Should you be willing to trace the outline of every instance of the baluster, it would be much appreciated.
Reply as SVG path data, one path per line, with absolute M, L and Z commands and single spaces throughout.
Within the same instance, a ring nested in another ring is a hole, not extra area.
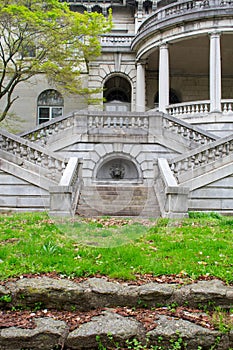
M 34 155 L 35 163 L 39 165 L 41 165 L 41 161 L 42 161 L 41 157 L 41 153 L 36 151 L 35 150 Z
M 67 118 L 67 120 L 66 127 L 69 128 L 71 126 L 70 119 L 71 118 Z
M 45 167 L 46 168 L 48 168 L 49 160 L 49 156 L 47 156 L 47 155 L 42 153 L 41 156 L 41 165 Z
M 88 126 L 90 129 L 93 125 L 93 117 L 92 116 L 88 118 Z
M 218 159 L 220 157 L 219 148 L 218 146 L 217 146 L 214 151 L 215 157 L 215 159 Z
M 177 133 L 180 134 L 182 134 L 182 126 L 180 125 L 178 125 Z
M 192 140 L 194 139 L 194 135 L 192 130 L 189 130 L 189 139 Z
M 200 162 L 199 159 L 199 154 L 195 155 L 194 156 L 194 165 L 197 166 L 198 166 Z
M 227 113 L 227 104 L 225 102 L 223 108 L 223 113 Z
M 119 119 L 120 128 L 124 127 L 123 126 L 123 118 L 121 116 Z
M 201 138 L 201 144 L 205 145 L 204 144 L 206 143 L 206 139 L 203 135 Z
M 193 104 L 191 107 L 191 113 L 194 114 L 195 112 L 195 106 Z
M 228 112 L 229 114 L 232 113 L 232 103 L 229 103 L 228 108 Z
M 99 119 L 97 115 L 95 118 L 94 124 L 96 128 L 97 126 L 98 128 Z
M 184 126 L 183 136 L 186 137 L 188 136 L 188 129 L 185 127 Z
M 31 134 L 30 134 L 28 139 L 30 139 L 33 143 L 35 140 L 35 134 L 33 133 Z
M 201 164 L 206 163 L 206 162 L 208 158 L 208 152 L 204 151 L 201 153 L 201 161 L 200 159 Z
M 226 156 L 227 153 L 226 144 L 223 144 L 222 147 L 222 155 L 223 157 Z
M 108 117 L 107 120 L 107 127 L 110 128 L 111 124 L 111 117 Z
M 204 110 L 203 105 L 202 103 L 200 106 L 200 113 L 203 113 Z
M 206 103 L 204 107 L 204 112 L 207 113 L 208 113 L 208 105 Z
M 141 127 L 141 118 L 139 116 L 137 119 L 137 123 L 138 127 Z
M 13 154 L 17 154 L 17 143 L 15 142 L 14 141 L 12 146 Z
M 113 123 L 114 129 L 117 125 L 117 118 L 115 116 L 113 119 Z
M 143 124 L 144 128 L 148 128 L 149 126 L 148 118 L 145 117 L 144 120 L 144 126 Z
M 233 140 L 229 142 L 229 151 L 232 152 L 233 150 Z
M 51 135 L 53 134 L 53 126 L 50 126 L 48 129 L 48 134 Z
M 65 124 L 64 120 L 59 123 L 59 128 L 61 131 L 65 129 Z
M 192 169 L 193 167 L 193 161 L 192 157 L 189 157 L 188 160 L 188 169 Z
M 190 105 L 188 105 L 187 108 L 187 114 L 190 114 L 191 112 Z
M 131 124 L 133 128 L 135 125 L 135 117 L 132 117 L 131 120 Z
M 103 117 L 104 116 L 100 117 L 99 122 L 99 126 L 102 127 L 104 126 L 104 121 Z

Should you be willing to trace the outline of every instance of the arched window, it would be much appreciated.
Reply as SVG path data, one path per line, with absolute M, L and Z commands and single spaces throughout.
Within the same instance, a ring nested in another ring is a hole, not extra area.
M 54 118 L 59 117 L 63 115 L 63 111 L 64 101 L 62 95 L 57 91 L 53 89 L 49 89 L 44 91 L 39 95 L 37 103 L 38 109 L 38 124 L 41 124 L 50 120 Z

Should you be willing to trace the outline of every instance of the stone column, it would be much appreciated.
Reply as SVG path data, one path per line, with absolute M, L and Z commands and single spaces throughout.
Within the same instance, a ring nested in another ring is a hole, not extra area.
M 159 54 L 159 111 L 164 112 L 166 112 L 166 108 L 169 104 L 169 51 L 168 46 L 166 43 L 162 43 L 160 47 Z
M 136 85 L 136 111 L 139 112 L 145 112 L 145 62 L 143 61 L 139 61 L 138 63 L 137 61 L 137 66 Z
M 209 57 L 210 63 L 209 61 L 210 67 L 209 77 L 210 89 L 210 112 L 221 112 L 221 58 L 220 37 L 220 33 L 216 32 L 214 32 L 210 34 L 210 59 Z

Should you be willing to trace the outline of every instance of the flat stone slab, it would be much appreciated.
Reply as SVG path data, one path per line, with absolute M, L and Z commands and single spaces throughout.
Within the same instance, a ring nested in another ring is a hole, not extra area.
M 66 340 L 68 333 L 68 327 L 65 322 L 61 321 L 54 320 L 46 317 L 47 318 L 39 318 L 35 319 L 36 327 L 35 329 L 25 329 L 16 327 L 12 327 L 0 330 L 0 350 L 10 350 L 33 349 L 37 349 L 50 350 L 58 346 L 63 346 Z
M 148 333 L 149 339 L 151 344 L 169 347 L 172 343 L 177 342 L 183 345 L 186 344 L 186 348 L 190 350 L 197 350 L 199 345 L 203 349 L 209 349 L 215 345 L 217 349 L 230 349 L 230 342 L 229 335 L 223 335 L 219 332 L 202 327 L 186 320 L 169 317 L 164 315 L 160 315 L 156 321 L 157 324 L 156 328 L 149 332 Z
M 132 318 L 124 317 L 110 311 L 105 311 L 99 316 L 95 317 L 89 322 L 82 325 L 77 329 L 70 333 L 67 339 L 66 346 L 70 349 L 95 349 L 98 344 L 97 337 L 103 346 L 116 347 L 116 344 L 123 347 L 128 339 L 137 338 L 144 338 L 145 333 L 144 328 L 141 323 L 138 322 Z

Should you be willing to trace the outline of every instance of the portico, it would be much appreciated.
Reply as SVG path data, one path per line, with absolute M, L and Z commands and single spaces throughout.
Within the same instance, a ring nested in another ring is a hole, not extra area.
M 211 6 L 205 9 L 205 13 L 201 7 L 186 8 L 188 2 L 183 2 L 182 16 L 178 16 L 181 4 L 173 3 L 166 7 L 166 12 L 164 16 L 164 9 L 158 9 L 156 14 L 142 24 L 132 44 L 132 48 L 136 51 L 136 61 L 145 63 L 140 65 L 140 82 L 138 82 L 138 74 L 139 68 L 137 68 L 136 101 L 136 110 L 140 112 L 142 104 L 145 111 L 154 108 L 162 112 L 183 118 L 198 114 L 202 116 L 223 113 L 228 115 L 232 113 L 233 105 L 233 91 L 230 82 L 233 76 L 233 68 L 229 57 L 233 55 L 232 43 L 233 35 L 231 20 L 227 18 L 212 19 Z M 145 96 L 144 105 L 142 100 L 144 92 Z M 187 21 L 184 19 L 187 11 Z M 188 13 L 193 12 L 192 18 Z M 139 88 L 142 93 L 137 93 Z M 142 94 L 143 86 L 145 89 Z M 145 77 L 145 81 L 141 80 Z

